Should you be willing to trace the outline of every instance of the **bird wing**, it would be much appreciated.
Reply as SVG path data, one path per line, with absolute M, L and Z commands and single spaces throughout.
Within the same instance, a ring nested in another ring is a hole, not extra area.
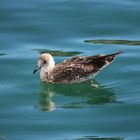
M 80 56 L 76 56 L 76 57 L 71 58 L 67 60 L 65 60 L 61 63 L 57 65 L 56 66 L 53 70 L 51 74 L 50 73 L 51 79 L 52 81 L 57 83 L 61 82 L 65 82 L 66 83 L 72 81 L 74 81 L 87 76 L 87 77 L 92 73 L 93 73 L 95 69 L 94 69 L 93 65 L 84 63 L 82 62 L 86 61 L 87 58 L 85 57 Z
M 61 63 L 56 65 L 56 67 L 55 67 L 50 75 L 51 77 L 50 79 L 54 82 L 58 83 L 61 82 L 69 83 L 71 81 L 77 80 L 84 77 L 87 77 L 95 73 L 96 73 L 101 70 L 105 66 L 113 61 L 116 55 L 120 54 L 122 52 L 118 52 L 113 54 L 108 55 L 104 55 L 88 56 L 79 56 L 73 57 L 69 59 L 65 60 Z

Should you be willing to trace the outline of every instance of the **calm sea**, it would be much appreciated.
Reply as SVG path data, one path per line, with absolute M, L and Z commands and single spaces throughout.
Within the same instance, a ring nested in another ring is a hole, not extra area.
M 0 0 L 0 140 L 140 140 L 140 42 L 140 0 L 49 0 Z M 38 74 L 33 77 L 32 72 L 36 64 L 39 52 L 42 51 L 63 51 L 55 54 L 55 61 L 58 63 L 65 59 L 69 58 L 69 54 L 88 55 L 107 54 L 123 49 L 124 53 L 118 56 L 116 60 L 96 77 L 93 82 L 99 85 L 98 89 L 91 87 L 88 83 L 84 83 L 71 85 L 53 85 L 41 83 Z M 92 42 L 85 42 L 85 40 L 95 40 Z

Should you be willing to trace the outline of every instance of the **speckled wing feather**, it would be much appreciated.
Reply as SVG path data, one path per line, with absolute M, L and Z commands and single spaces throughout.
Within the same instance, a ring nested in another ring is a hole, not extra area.
M 90 59 L 92 60 L 99 56 L 90 57 L 78 56 L 77 56 L 75 57 L 74 57 L 70 59 L 66 60 L 61 63 L 57 65 L 56 66 L 52 72 L 51 75 L 51 80 L 56 83 L 64 82 L 65 83 L 69 82 L 70 83 L 76 81 L 80 81 L 80 79 L 88 77 L 94 73 L 96 73 L 98 70 L 99 69 L 97 65 L 95 63 L 93 66 L 93 62 L 89 61 Z
M 78 56 L 71 58 L 67 60 L 65 60 L 61 63 L 57 65 L 56 66 L 53 70 L 51 74 L 49 75 L 51 76 L 50 78 L 52 82 L 57 83 L 72 83 L 76 81 L 77 82 L 86 81 L 84 80 L 90 79 L 98 72 L 107 65 L 114 60 L 115 56 L 121 53 L 122 52 L 118 52 L 113 54 L 108 55 L 104 55 L 88 56 Z

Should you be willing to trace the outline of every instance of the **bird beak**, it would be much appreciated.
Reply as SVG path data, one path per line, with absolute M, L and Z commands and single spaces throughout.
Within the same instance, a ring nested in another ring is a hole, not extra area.
M 34 70 L 33 71 L 33 75 L 42 67 L 40 66 L 36 66 Z
M 38 60 L 38 64 L 37 65 L 33 71 L 33 75 L 45 64 L 40 60 Z

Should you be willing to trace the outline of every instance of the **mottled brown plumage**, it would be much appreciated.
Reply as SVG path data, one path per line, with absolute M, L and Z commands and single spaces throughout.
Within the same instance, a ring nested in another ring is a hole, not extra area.
M 50 66 L 52 65 L 50 64 L 54 62 L 52 56 L 49 54 L 44 54 L 40 57 L 40 61 L 43 61 L 38 63 L 48 62 L 47 63 L 41 66 L 41 72 L 40 76 L 42 81 L 44 81 L 52 83 L 75 83 L 82 82 L 88 80 L 92 78 L 101 70 L 106 66 L 111 63 L 114 59 L 116 55 L 120 54 L 122 52 L 118 52 L 113 54 L 107 55 L 88 56 L 79 56 L 73 57 L 67 60 L 64 60 L 62 63 L 55 65 Z

